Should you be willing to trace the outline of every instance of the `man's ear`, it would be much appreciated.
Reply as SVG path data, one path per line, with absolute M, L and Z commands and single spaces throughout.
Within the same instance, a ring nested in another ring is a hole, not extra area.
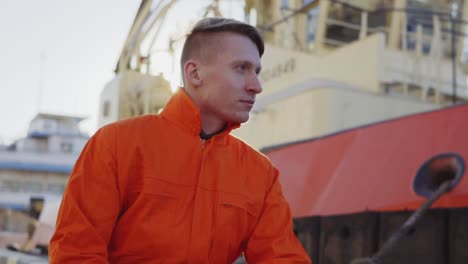
M 202 83 L 201 64 L 196 60 L 189 60 L 185 63 L 184 68 L 184 72 L 186 80 L 186 82 L 190 83 L 193 86 L 200 86 Z

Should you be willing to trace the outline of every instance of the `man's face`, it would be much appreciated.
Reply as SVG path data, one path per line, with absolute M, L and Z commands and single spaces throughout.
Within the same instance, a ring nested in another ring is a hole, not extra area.
M 211 58 L 203 61 L 201 68 L 202 84 L 198 87 L 200 108 L 203 119 L 209 122 L 220 123 L 232 122 L 233 123 L 241 123 L 246 122 L 249 118 L 249 113 L 254 104 L 256 95 L 260 93 L 262 89 L 258 76 L 261 66 L 260 56 L 256 45 L 247 37 L 239 34 L 231 33 L 219 33 L 216 37 L 216 48 L 211 52 L 214 54 L 207 54 Z

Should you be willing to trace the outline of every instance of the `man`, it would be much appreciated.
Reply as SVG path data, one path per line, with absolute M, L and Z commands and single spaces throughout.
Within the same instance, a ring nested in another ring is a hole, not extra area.
M 57 222 L 56 231 L 51 241 L 50 252 L 51 263 L 232 263 L 243 252 L 248 263 L 311 263 L 293 232 L 290 210 L 282 194 L 277 171 L 267 158 L 228 133 L 248 119 L 256 97 L 262 90 L 258 77 L 261 66 L 260 58 L 264 49 L 262 37 L 254 27 L 231 19 L 211 18 L 201 20 L 188 36 L 182 52 L 181 63 L 184 85 L 170 100 L 160 115 L 150 115 L 122 121 L 103 127 L 88 142 L 76 164 L 65 191 Z

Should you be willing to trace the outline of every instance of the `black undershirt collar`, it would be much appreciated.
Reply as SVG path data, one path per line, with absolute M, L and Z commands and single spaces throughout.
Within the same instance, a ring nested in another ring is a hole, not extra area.
M 203 140 L 207 140 L 216 135 L 221 133 L 227 128 L 227 124 L 225 124 L 220 130 L 214 133 L 208 134 L 206 134 L 202 129 L 200 133 L 200 138 Z

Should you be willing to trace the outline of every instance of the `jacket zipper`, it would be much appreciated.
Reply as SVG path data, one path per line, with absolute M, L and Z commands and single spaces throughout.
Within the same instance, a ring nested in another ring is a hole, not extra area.
M 204 152 L 207 143 L 205 139 L 200 139 L 200 160 L 198 170 L 196 175 L 197 179 L 195 185 L 195 191 L 194 202 L 196 202 L 198 190 L 198 187 L 201 175 L 203 170 L 204 156 Z M 189 252 L 191 252 L 189 255 L 190 256 L 188 261 L 190 261 L 190 257 L 195 257 L 196 260 L 198 256 L 194 256 L 192 252 L 194 250 L 191 247 L 192 241 L 195 238 L 191 237 L 190 238 L 190 248 Z M 194 233 L 192 232 L 191 232 L 192 234 Z
M 218 202 L 216 197 L 215 207 L 212 213 L 212 224 L 210 238 L 210 244 L 208 250 L 208 260 L 211 261 L 211 256 L 213 245 L 213 240 L 215 233 L 215 228 L 217 219 L 217 204 Z M 200 164 L 199 173 L 198 177 L 200 177 L 203 169 L 204 155 L 204 151 L 206 147 L 207 141 L 206 139 L 201 139 L 201 157 Z

